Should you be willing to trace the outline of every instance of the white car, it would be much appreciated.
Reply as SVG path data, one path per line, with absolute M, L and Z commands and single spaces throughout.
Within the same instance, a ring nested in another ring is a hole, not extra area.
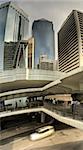
M 33 140 L 38 140 L 53 134 L 54 132 L 55 131 L 53 126 L 44 126 L 46 127 L 42 127 L 34 131 L 36 132 L 34 134 L 33 132 L 30 136 L 30 140 L 35 141 Z

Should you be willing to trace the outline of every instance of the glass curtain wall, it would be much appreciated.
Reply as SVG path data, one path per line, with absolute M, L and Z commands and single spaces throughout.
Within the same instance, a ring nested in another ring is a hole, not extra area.
M 27 19 L 13 8 L 11 7 L 9 7 L 7 19 L 6 26 L 5 37 L 4 41 L 9 42 L 11 41 L 16 42 L 20 40 L 27 40 L 28 36 L 28 30 L 29 24 L 28 23 L 28 19 Z
M 19 16 L 17 12 L 15 14 L 15 18 L 14 31 L 14 36 L 13 37 L 14 41 L 17 41 L 18 39 L 18 34 L 19 22 Z
M 26 18 L 24 22 L 24 41 L 25 39 L 28 40 L 29 36 L 29 22 Z
M 0 41 L 4 41 L 5 30 L 6 22 L 7 15 L 8 9 L 8 7 L 2 7 L 4 8 L 0 8 Z
M 8 42 L 13 41 L 14 41 L 13 38 L 14 34 L 14 30 L 15 18 L 15 10 L 11 7 L 9 7 L 7 18 L 6 26 L 5 37 L 4 41 Z

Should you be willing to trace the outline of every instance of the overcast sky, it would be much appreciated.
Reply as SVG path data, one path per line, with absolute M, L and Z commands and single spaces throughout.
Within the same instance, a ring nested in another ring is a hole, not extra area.
M 29 16 L 30 20 L 30 25 L 32 21 L 37 19 L 44 18 L 49 20 L 53 22 L 55 33 L 55 48 L 57 51 L 57 33 L 59 30 L 61 26 L 67 17 L 73 9 L 75 9 L 83 12 L 83 0 L 11 0 L 17 2 L 18 6 L 22 8 Z M 0 0 L 0 2 L 3 2 L 8 0 Z

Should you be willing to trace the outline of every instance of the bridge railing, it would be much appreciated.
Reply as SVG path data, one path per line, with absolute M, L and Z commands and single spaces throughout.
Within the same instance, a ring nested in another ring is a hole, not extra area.
M 74 110 L 72 112 L 72 105 L 65 106 L 63 105 L 56 105 L 49 103 L 45 102 L 44 105 L 44 107 L 52 111 L 53 112 L 54 112 L 65 117 L 70 117 L 74 119 L 81 120 L 83 120 L 83 105 L 80 104 L 75 106 Z
M 83 105 L 80 104 L 75 106 L 74 111 L 72 111 L 72 105 L 65 106 L 64 104 L 53 104 L 49 102 L 36 101 L 35 103 L 35 101 L 33 102 L 28 103 L 25 107 L 17 107 L 13 108 L 10 106 L 6 106 L 4 111 L 3 107 L 0 111 L 0 113 L 9 112 L 10 111 L 14 111 L 26 109 L 35 108 L 43 107 L 47 109 L 60 115 L 66 117 L 70 117 L 74 119 L 81 120 L 83 121 Z
M 42 101 L 36 101 L 34 102 L 30 102 L 25 105 L 27 106 L 21 106 L 23 105 L 19 106 L 18 105 L 16 106 L 12 106 L 12 104 L 8 104 L 0 108 L 0 113 L 8 112 L 11 111 L 11 112 L 19 110 L 28 109 L 33 108 L 37 108 L 42 106 L 43 108 L 44 105 Z

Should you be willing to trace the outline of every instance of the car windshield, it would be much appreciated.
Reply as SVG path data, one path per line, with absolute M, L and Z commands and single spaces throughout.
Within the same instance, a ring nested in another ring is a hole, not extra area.
M 52 128 L 48 129 L 42 128 L 41 129 L 37 129 L 36 132 L 37 133 L 43 133 L 49 131 L 50 129 L 54 129 Z

